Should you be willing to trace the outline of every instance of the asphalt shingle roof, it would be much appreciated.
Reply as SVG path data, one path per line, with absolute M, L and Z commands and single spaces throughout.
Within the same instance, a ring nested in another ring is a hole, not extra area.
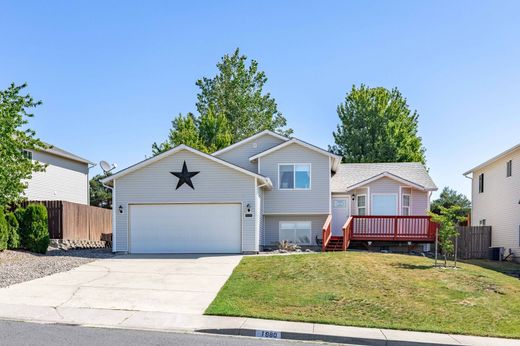
M 71 153 L 67 151 L 56 146 L 52 145 L 48 143 L 45 143 L 49 148 L 42 150 L 45 152 L 58 156 L 67 158 L 76 161 L 88 164 L 94 164 L 94 163 L 86 159 Z
M 349 187 L 369 179 L 386 172 L 421 186 L 428 190 L 435 190 L 437 188 L 423 164 L 414 162 L 407 162 L 405 163 L 352 163 L 340 164 L 337 171 L 333 176 L 331 180 L 331 188 L 332 192 L 343 192 L 348 191 Z

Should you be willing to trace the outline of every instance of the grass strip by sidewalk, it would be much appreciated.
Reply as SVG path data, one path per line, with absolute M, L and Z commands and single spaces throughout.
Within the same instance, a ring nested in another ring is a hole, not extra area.
M 281 256 L 257 256 L 244 258 L 207 310 L 205 314 L 232 316 L 241 316 L 270 319 L 381 328 L 520 338 L 520 280 L 497 271 L 462 262 L 459 269 L 449 269 L 433 268 L 431 259 L 414 256 L 349 251 L 345 253 L 327 253 Z

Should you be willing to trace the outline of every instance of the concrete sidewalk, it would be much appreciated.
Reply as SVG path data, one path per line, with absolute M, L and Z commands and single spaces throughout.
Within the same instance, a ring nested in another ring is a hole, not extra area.
M 31 322 L 71 324 L 94 327 L 104 327 L 130 329 L 181 332 L 194 332 L 250 336 L 255 336 L 258 331 L 275 331 L 283 339 L 322 341 L 328 342 L 364 345 L 401 345 L 406 346 L 439 345 L 511 346 L 516 345 L 520 346 L 520 340 L 417 332 L 368 328 L 348 327 L 307 323 L 277 321 L 235 317 L 204 316 L 197 314 L 181 314 L 160 312 L 63 307 L 29 306 L 14 304 L 0 304 L 0 319 L 5 319 Z

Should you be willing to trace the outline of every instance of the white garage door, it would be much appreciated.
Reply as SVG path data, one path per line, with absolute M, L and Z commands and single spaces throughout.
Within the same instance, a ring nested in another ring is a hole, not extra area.
M 157 204 L 155 205 L 130 205 L 130 248 L 132 253 L 241 253 L 241 204 Z

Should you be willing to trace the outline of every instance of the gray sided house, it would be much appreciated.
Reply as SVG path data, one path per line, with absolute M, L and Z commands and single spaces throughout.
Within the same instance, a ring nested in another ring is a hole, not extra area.
M 303 141 L 284 137 L 269 131 L 264 131 L 209 155 L 183 145 L 127 168 L 102 181 L 113 187 L 113 251 L 139 253 L 255 253 L 284 239 L 305 246 L 323 246 L 331 238 L 345 236 L 347 231 L 357 235 L 354 218 L 372 216 L 374 211 L 384 218 L 400 217 L 406 219 L 415 216 L 424 218 L 429 207 L 430 193 L 436 188 L 422 165 L 416 163 L 394 164 L 341 164 L 339 157 Z M 398 231 L 396 227 L 392 232 L 396 236 Z
M 25 151 L 26 155 L 34 160 L 47 165 L 45 172 L 37 172 L 33 173 L 31 179 L 27 182 L 28 186 L 24 192 L 24 196 L 31 201 L 55 201 L 59 200 L 81 204 L 89 204 L 89 169 L 95 164 L 90 161 L 55 146 L 47 145 L 51 148 L 35 151 Z

